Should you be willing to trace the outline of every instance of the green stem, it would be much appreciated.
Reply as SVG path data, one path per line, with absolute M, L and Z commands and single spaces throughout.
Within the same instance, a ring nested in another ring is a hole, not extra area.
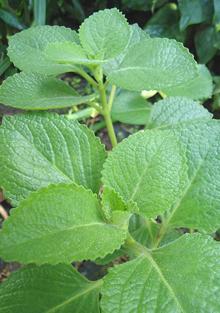
M 93 86 L 93 87 L 97 89 L 98 85 L 96 81 L 88 74 L 83 70 L 79 68 L 78 68 L 76 72 L 76 73 L 80 75 L 86 80 L 87 80 L 87 82 Z
M 133 257 L 137 257 L 144 254 L 145 255 L 150 255 L 150 250 L 136 241 L 135 241 L 131 235 L 128 235 L 128 238 L 127 238 L 123 247 L 128 255 L 133 258 Z
M 102 79 L 99 83 L 99 88 L 100 98 L 103 110 L 102 114 L 103 114 L 105 120 L 108 133 L 112 146 L 113 147 L 115 147 L 117 144 L 117 140 L 115 134 L 111 117 L 111 111 L 107 102 L 107 100 L 105 88 Z
M 113 85 L 111 91 L 108 102 L 109 110 L 111 111 L 112 106 L 114 99 L 116 91 L 116 87 L 117 86 Z
M 90 107 L 85 109 L 84 109 L 71 114 L 67 114 L 66 117 L 69 120 L 79 120 L 90 117 L 92 115 L 96 113 L 97 112 L 94 108 Z

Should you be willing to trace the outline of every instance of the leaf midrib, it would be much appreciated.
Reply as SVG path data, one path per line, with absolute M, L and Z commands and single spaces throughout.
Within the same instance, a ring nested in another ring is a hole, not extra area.
M 41 236 L 35 237 L 33 239 L 33 237 L 20 243 L 11 245 L 7 245 L 7 248 L 11 248 L 21 246 L 26 244 L 29 243 L 29 244 L 32 243 L 37 240 L 43 240 L 51 236 L 55 236 L 63 232 L 66 232 L 86 227 L 103 226 L 111 226 L 114 228 L 118 228 L 117 225 L 116 225 L 101 223 L 95 222 L 97 223 L 91 223 L 78 225 L 74 225 L 74 226 L 63 229 L 56 230 L 55 232 L 50 232 Z
M 102 281 L 100 280 L 95 283 L 94 282 L 87 288 L 81 292 L 77 293 L 79 294 L 74 294 L 73 296 L 66 300 L 54 307 L 44 312 L 45 313 L 51 313 L 56 312 L 57 309 L 59 309 L 64 306 L 70 303 L 75 301 L 77 299 L 96 289 L 97 289 L 102 285 Z
M 147 259 L 158 274 L 158 275 L 165 286 L 168 290 L 178 307 L 182 313 L 187 313 L 183 308 L 176 295 L 172 287 L 167 280 L 163 274 L 163 273 L 158 265 L 151 255 L 147 252 L 145 252 L 144 255 Z

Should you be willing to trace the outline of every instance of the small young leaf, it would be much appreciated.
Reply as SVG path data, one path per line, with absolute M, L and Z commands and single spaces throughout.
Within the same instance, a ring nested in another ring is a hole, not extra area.
M 103 176 L 103 180 L 104 186 L 113 189 L 121 195 L 126 202 L 132 202 L 136 204 L 142 214 L 148 217 L 155 217 L 160 213 L 164 212 L 170 205 L 178 194 L 182 187 L 183 177 L 186 173 L 184 154 L 174 135 L 167 131 L 152 130 L 143 132 L 136 133 L 125 140 L 110 153 L 107 160 L 104 165 Z
M 125 313 L 129 312 L 156 313 L 160 312 L 167 313 L 173 312 L 178 313 L 187 312 L 219 312 L 220 308 L 220 303 L 217 296 L 220 291 L 220 271 L 219 267 L 220 249 L 220 245 L 211 238 L 197 234 L 192 235 L 184 235 L 172 243 L 151 253 L 147 252 L 135 259 L 127 263 L 117 266 L 111 270 L 104 280 L 104 284 L 101 291 L 102 293 L 101 305 L 103 313 L 109 313 L 116 312 Z
M 182 96 L 190 98 L 195 100 L 206 99 L 210 98 L 212 94 L 213 88 L 212 77 L 209 71 L 205 65 L 199 65 L 198 67 L 199 71 L 199 75 L 193 79 L 178 86 L 175 86 L 171 88 L 166 88 L 162 90 L 167 96 Z
M 99 192 L 101 171 L 106 154 L 104 148 L 99 141 L 89 129 L 75 121 L 70 121 L 63 117 L 52 113 L 30 114 L 31 113 L 9 117 L 5 117 L 0 130 L 0 186 L 4 189 L 6 198 L 10 199 L 13 205 L 17 205 L 21 199 L 26 198 L 29 193 L 52 183 L 69 182 L 74 182 L 83 186 L 91 189 L 95 192 Z
M 136 91 L 147 90 L 161 90 L 161 89 L 178 85 L 192 79 L 198 75 L 198 70 L 194 58 L 182 44 L 170 39 L 164 38 L 154 38 L 143 40 L 127 49 L 127 52 L 120 64 L 116 67 L 111 68 L 109 67 L 104 70 L 110 83 L 114 84 L 122 88 Z
M 58 42 L 64 42 L 69 41 L 78 43 L 78 36 L 76 32 L 68 28 L 63 27 L 59 26 L 36 26 L 38 27 L 33 27 L 16 34 L 9 38 L 9 43 L 8 54 L 11 60 L 15 66 L 24 71 L 30 73 L 39 73 L 48 75 L 53 74 L 55 75 L 70 71 L 74 71 L 75 67 L 70 64 L 60 64 L 49 60 L 45 57 L 44 50 L 48 44 Z
M 45 265 L 39 267 L 33 266 L 26 267 L 12 274 L 7 281 L 0 285 L 0 293 L 1 313 L 7 313 L 11 312 L 16 313 L 40 313 L 44 312 L 51 313 L 59 312 L 66 313 L 72 312 L 83 313 L 87 312 L 94 313 L 99 313 L 99 294 L 101 283 L 101 281 L 92 282 L 88 280 L 81 275 L 70 265 L 59 264 L 55 266 Z
M 123 123 L 125 123 L 137 125 L 142 125 L 146 124 L 147 121 L 151 110 L 151 104 L 144 99 L 138 92 L 133 92 L 125 90 L 122 90 L 118 96 L 117 95 L 113 103 L 112 110 L 112 116 L 113 120 L 119 121 Z
M 79 35 L 80 41 L 84 49 L 91 58 L 94 59 L 107 60 L 115 57 L 123 51 L 126 46 L 129 39 L 130 33 L 130 27 L 122 13 L 115 8 L 111 9 L 106 9 L 95 13 L 85 20 L 80 27 L 79 31 Z
M 22 72 L 9 77 L 3 83 L 0 87 L 0 102 L 6 105 L 13 107 L 22 109 L 35 110 L 42 110 L 68 107 L 86 102 L 92 100 L 96 97 L 95 95 L 81 96 L 63 81 L 56 78 L 50 77 L 40 74 L 30 74 Z
M 3 229 L 0 234 L 0 256 L 7 260 L 15 260 L 24 263 L 33 263 L 37 264 L 48 263 L 52 264 L 63 263 L 69 263 L 86 259 L 94 260 L 99 257 L 101 258 L 119 248 L 123 243 L 127 234 L 127 221 L 121 220 L 125 215 L 114 215 L 117 220 L 116 224 L 106 224 L 102 218 L 100 205 L 96 195 L 82 186 L 63 184 L 49 186 L 33 193 L 16 208 L 13 210 L 11 215 L 3 225 Z
M 180 125 L 183 123 L 198 121 L 208 120 L 212 118 L 212 114 L 210 113 L 201 105 L 199 103 L 184 97 L 170 97 L 159 101 L 154 104 L 151 111 L 147 125 L 148 128 L 166 128 Z

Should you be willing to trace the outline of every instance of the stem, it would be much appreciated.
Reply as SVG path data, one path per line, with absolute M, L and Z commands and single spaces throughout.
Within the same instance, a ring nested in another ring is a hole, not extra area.
M 131 257 L 137 257 L 144 254 L 146 255 L 150 255 L 150 250 L 136 241 L 135 241 L 131 235 L 128 235 L 128 237 L 125 242 L 124 248 L 127 254 Z
M 76 73 L 80 75 L 86 80 L 87 80 L 87 82 L 93 86 L 93 87 L 97 89 L 98 85 L 96 81 L 88 74 L 83 70 L 79 68 L 80 69 L 77 69 Z
M 112 146 L 113 147 L 115 147 L 117 144 L 117 140 L 115 134 L 111 117 L 111 111 L 107 102 L 106 93 L 104 85 L 102 79 L 101 79 L 99 83 L 99 90 L 101 102 L 103 110 L 102 114 L 103 114 L 105 120 L 108 133 Z
M 108 102 L 109 110 L 111 111 L 112 106 L 114 99 L 116 91 L 116 87 L 117 86 L 113 85 L 111 91 Z
M 67 114 L 66 117 L 69 120 L 78 120 L 82 119 L 87 118 L 96 113 L 98 112 L 93 108 L 91 107 L 84 109 L 71 114 Z

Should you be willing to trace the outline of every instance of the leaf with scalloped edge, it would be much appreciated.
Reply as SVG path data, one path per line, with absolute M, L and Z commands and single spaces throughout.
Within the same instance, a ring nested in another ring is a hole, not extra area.
M 192 100 L 185 97 L 168 97 L 155 103 L 152 107 L 147 124 L 147 128 L 165 128 L 177 126 L 181 126 L 182 123 L 192 123 L 196 121 L 203 121 L 208 120 L 212 118 L 212 114 L 210 112 L 197 102 Z
M 169 87 L 176 86 L 196 77 L 198 74 L 197 66 L 192 54 L 180 43 L 166 38 L 150 38 L 141 41 L 127 49 L 127 52 L 122 61 L 118 65 L 118 67 L 109 67 L 104 71 L 110 83 L 125 89 L 137 91 L 146 90 L 160 90 Z
M 104 279 L 104 284 L 101 290 L 102 296 L 101 303 L 102 313 L 108 313 L 116 312 L 125 313 L 131 312 L 150 313 L 154 313 L 213 312 L 220 312 L 220 306 L 219 296 L 220 288 L 220 270 L 219 266 L 220 250 L 220 245 L 211 238 L 198 234 L 192 235 L 184 235 L 172 243 L 165 246 L 159 249 L 153 250 L 151 253 L 144 249 L 142 255 L 127 263 L 114 267 Z
M 123 243 L 126 237 L 128 224 L 129 214 L 126 212 L 113 212 L 113 219 L 112 224 L 106 224 L 102 217 L 100 205 L 97 196 L 90 191 L 81 186 L 73 184 L 60 184 L 58 185 L 51 185 L 31 194 L 28 198 L 22 201 L 18 207 L 13 210 L 11 215 L 3 225 L 3 229 L 0 233 L 0 256 L 7 261 L 18 261 L 25 264 L 30 263 L 40 264 L 47 263 L 51 264 L 64 263 L 71 263 L 72 261 L 93 260 L 101 256 L 101 258 L 119 248 Z
M 74 89 L 69 86 L 63 81 L 53 77 L 49 77 L 45 75 L 21 72 L 7 78 L 0 87 L 0 102 L 8 106 L 22 109 L 35 110 L 42 110 L 60 108 L 70 107 L 74 105 L 78 105 L 95 99 L 97 95 L 80 96 Z
M 167 96 L 182 96 L 190 98 L 195 100 L 206 99 L 210 98 L 212 94 L 213 88 L 212 77 L 209 71 L 205 65 L 198 65 L 199 75 L 193 79 L 186 82 L 185 83 L 178 86 L 175 86 L 171 88 L 166 88 L 162 90 Z
M 78 43 L 79 39 L 77 33 L 69 28 L 66 28 L 62 26 L 47 26 L 40 26 L 32 27 L 21 32 L 16 34 L 9 38 L 9 42 L 8 53 L 10 59 L 14 64 L 19 69 L 29 73 L 39 73 L 49 75 L 53 74 L 55 75 L 63 73 L 70 71 L 75 71 L 75 66 L 68 64 L 60 64 L 53 61 L 49 61 L 45 56 L 44 51 L 48 44 L 58 42 L 64 42 L 69 41 Z
M 70 265 L 59 264 L 55 266 L 45 265 L 39 267 L 35 266 L 28 266 L 12 274 L 5 282 L 0 285 L 0 293 L 1 313 L 40 313 L 44 312 L 51 313 L 58 312 L 67 313 L 71 312 L 80 313 L 90 312 L 91 313 L 99 313 L 99 296 L 101 281 L 92 282 L 87 280 L 85 277 L 80 274 Z
M 104 169 L 102 173 L 102 179 L 104 186 L 113 189 L 118 192 L 125 202 L 133 202 L 146 217 L 155 217 L 159 214 L 164 212 L 170 205 L 179 193 L 185 181 L 186 167 L 184 153 L 180 144 L 177 140 L 175 136 L 168 131 L 152 130 L 148 131 L 136 133 L 118 145 L 109 155 L 104 165 Z
M 86 126 L 82 125 L 75 121 L 69 121 L 63 116 L 51 113 L 28 113 L 9 117 L 4 117 L 2 126 L 0 128 L 0 185 L 4 191 L 5 197 L 11 201 L 13 205 L 17 205 L 21 199 L 26 198 L 29 193 L 52 183 L 56 183 L 65 182 L 69 183 L 74 182 L 91 189 L 95 192 L 99 192 L 100 184 L 101 171 L 106 155 L 105 150 L 99 139 L 95 137 L 93 132 L 89 130 Z
M 79 36 L 81 44 L 88 55 L 92 59 L 106 60 L 114 58 L 122 52 L 126 46 L 130 35 L 130 28 L 128 23 L 126 19 L 122 13 L 118 9 L 115 8 L 111 9 L 106 9 L 95 13 L 86 19 L 81 25 L 79 29 Z

